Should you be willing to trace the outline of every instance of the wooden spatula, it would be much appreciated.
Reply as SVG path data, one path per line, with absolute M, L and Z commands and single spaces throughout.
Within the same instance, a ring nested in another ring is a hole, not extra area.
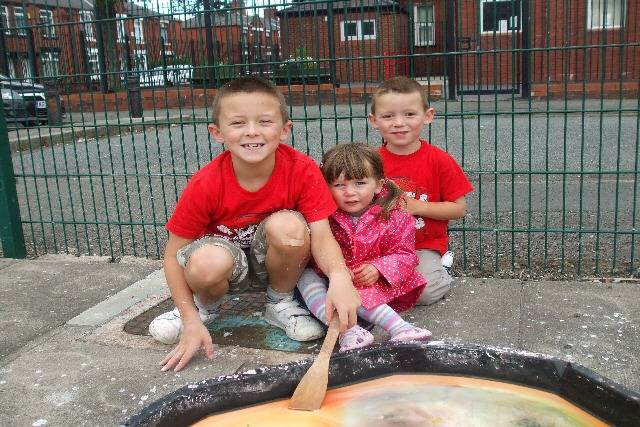
M 289 409 L 310 411 L 319 409 L 324 399 L 327 390 L 329 361 L 337 339 L 339 334 L 339 318 L 336 312 L 334 313 L 330 322 L 329 327 L 320 351 L 315 360 L 296 388 L 288 406 Z

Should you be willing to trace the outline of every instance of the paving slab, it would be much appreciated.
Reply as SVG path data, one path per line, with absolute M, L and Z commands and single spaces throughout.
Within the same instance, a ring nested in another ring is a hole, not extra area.
M 159 267 L 159 262 L 141 259 L 138 263 L 113 263 L 109 257 L 77 257 L 65 255 L 50 255 L 34 260 L 14 263 L 1 270 L 0 283 L 0 301 L 3 301 L 3 315 L 0 319 L 0 359 L 4 358 L 35 338 L 62 325 L 71 318 L 130 285 Z
M 436 340 L 459 341 L 489 345 L 517 348 L 520 316 L 521 284 L 518 280 L 470 278 L 462 277 L 455 280 L 452 285 L 452 289 L 448 296 L 442 301 L 426 307 L 418 307 L 405 316 L 407 320 L 430 329 Z
M 570 361 L 575 361 L 631 389 L 640 390 L 640 283 L 607 283 L 587 282 L 527 282 L 524 289 L 522 349 L 549 354 Z

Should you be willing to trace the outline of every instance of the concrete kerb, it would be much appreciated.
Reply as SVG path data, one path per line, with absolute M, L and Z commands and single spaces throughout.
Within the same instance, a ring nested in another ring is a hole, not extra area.
M 137 132 L 147 131 L 151 126 L 164 127 L 193 120 L 193 115 L 173 115 L 165 118 L 152 116 L 139 118 L 118 118 L 111 121 L 107 120 L 80 122 L 65 124 L 61 127 L 49 127 L 45 126 L 28 129 L 20 129 L 10 133 L 9 140 L 10 148 L 12 152 L 39 148 L 45 146 L 77 142 L 119 135 L 124 135 Z

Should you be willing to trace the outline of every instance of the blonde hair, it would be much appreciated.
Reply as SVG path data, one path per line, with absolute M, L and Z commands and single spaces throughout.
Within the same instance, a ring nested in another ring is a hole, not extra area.
M 330 184 L 336 180 L 343 174 L 345 179 L 351 180 L 356 179 L 373 178 L 377 180 L 384 180 L 386 189 L 382 197 L 378 197 L 374 203 L 382 206 L 382 213 L 383 218 L 388 219 L 391 210 L 396 207 L 402 196 L 403 192 L 393 181 L 385 178 L 382 158 L 375 148 L 364 143 L 356 142 L 336 145 L 324 154 L 321 167 L 324 178 Z
M 425 112 L 429 107 L 427 96 L 421 85 L 414 80 L 403 76 L 399 76 L 390 79 L 382 83 L 377 89 L 372 98 L 371 109 L 371 113 L 375 114 L 376 99 L 383 95 L 391 93 L 407 94 L 416 93 L 420 94 Z
M 227 96 L 240 93 L 261 93 L 269 95 L 275 98 L 280 105 L 280 111 L 282 118 L 284 124 L 289 120 L 288 106 L 283 94 L 273 83 L 267 80 L 257 77 L 249 76 L 235 79 L 227 83 L 217 90 L 212 106 L 212 120 L 214 124 L 218 125 L 218 118 L 220 111 L 221 101 Z

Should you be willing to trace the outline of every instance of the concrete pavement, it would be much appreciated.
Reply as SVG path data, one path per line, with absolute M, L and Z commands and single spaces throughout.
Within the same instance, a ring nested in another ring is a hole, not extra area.
M 214 360 L 198 357 L 183 372 L 159 372 L 159 362 L 170 348 L 155 342 L 149 337 L 128 334 L 121 329 L 126 322 L 165 299 L 168 295 L 158 261 L 126 257 L 116 262 L 106 257 L 76 257 L 64 255 L 49 255 L 33 260 L 0 260 L 0 298 L 3 306 L 0 321 L 0 417 L 3 425 L 20 426 L 115 425 L 153 401 L 188 383 L 220 375 L 246 371 L 256 367 L 307 358 L 306 354 L 230 346 L 217 348 Z M 419 307 L 404 317 L 433 331 L 436 340 L 457 341 L 542 352 L 581 364 L 635 391 L 640 391 L 640 283 L 633 281 L 583 281 L 561 282 L 458 278 L 451 293 L 445 300 L 430 307 Z

